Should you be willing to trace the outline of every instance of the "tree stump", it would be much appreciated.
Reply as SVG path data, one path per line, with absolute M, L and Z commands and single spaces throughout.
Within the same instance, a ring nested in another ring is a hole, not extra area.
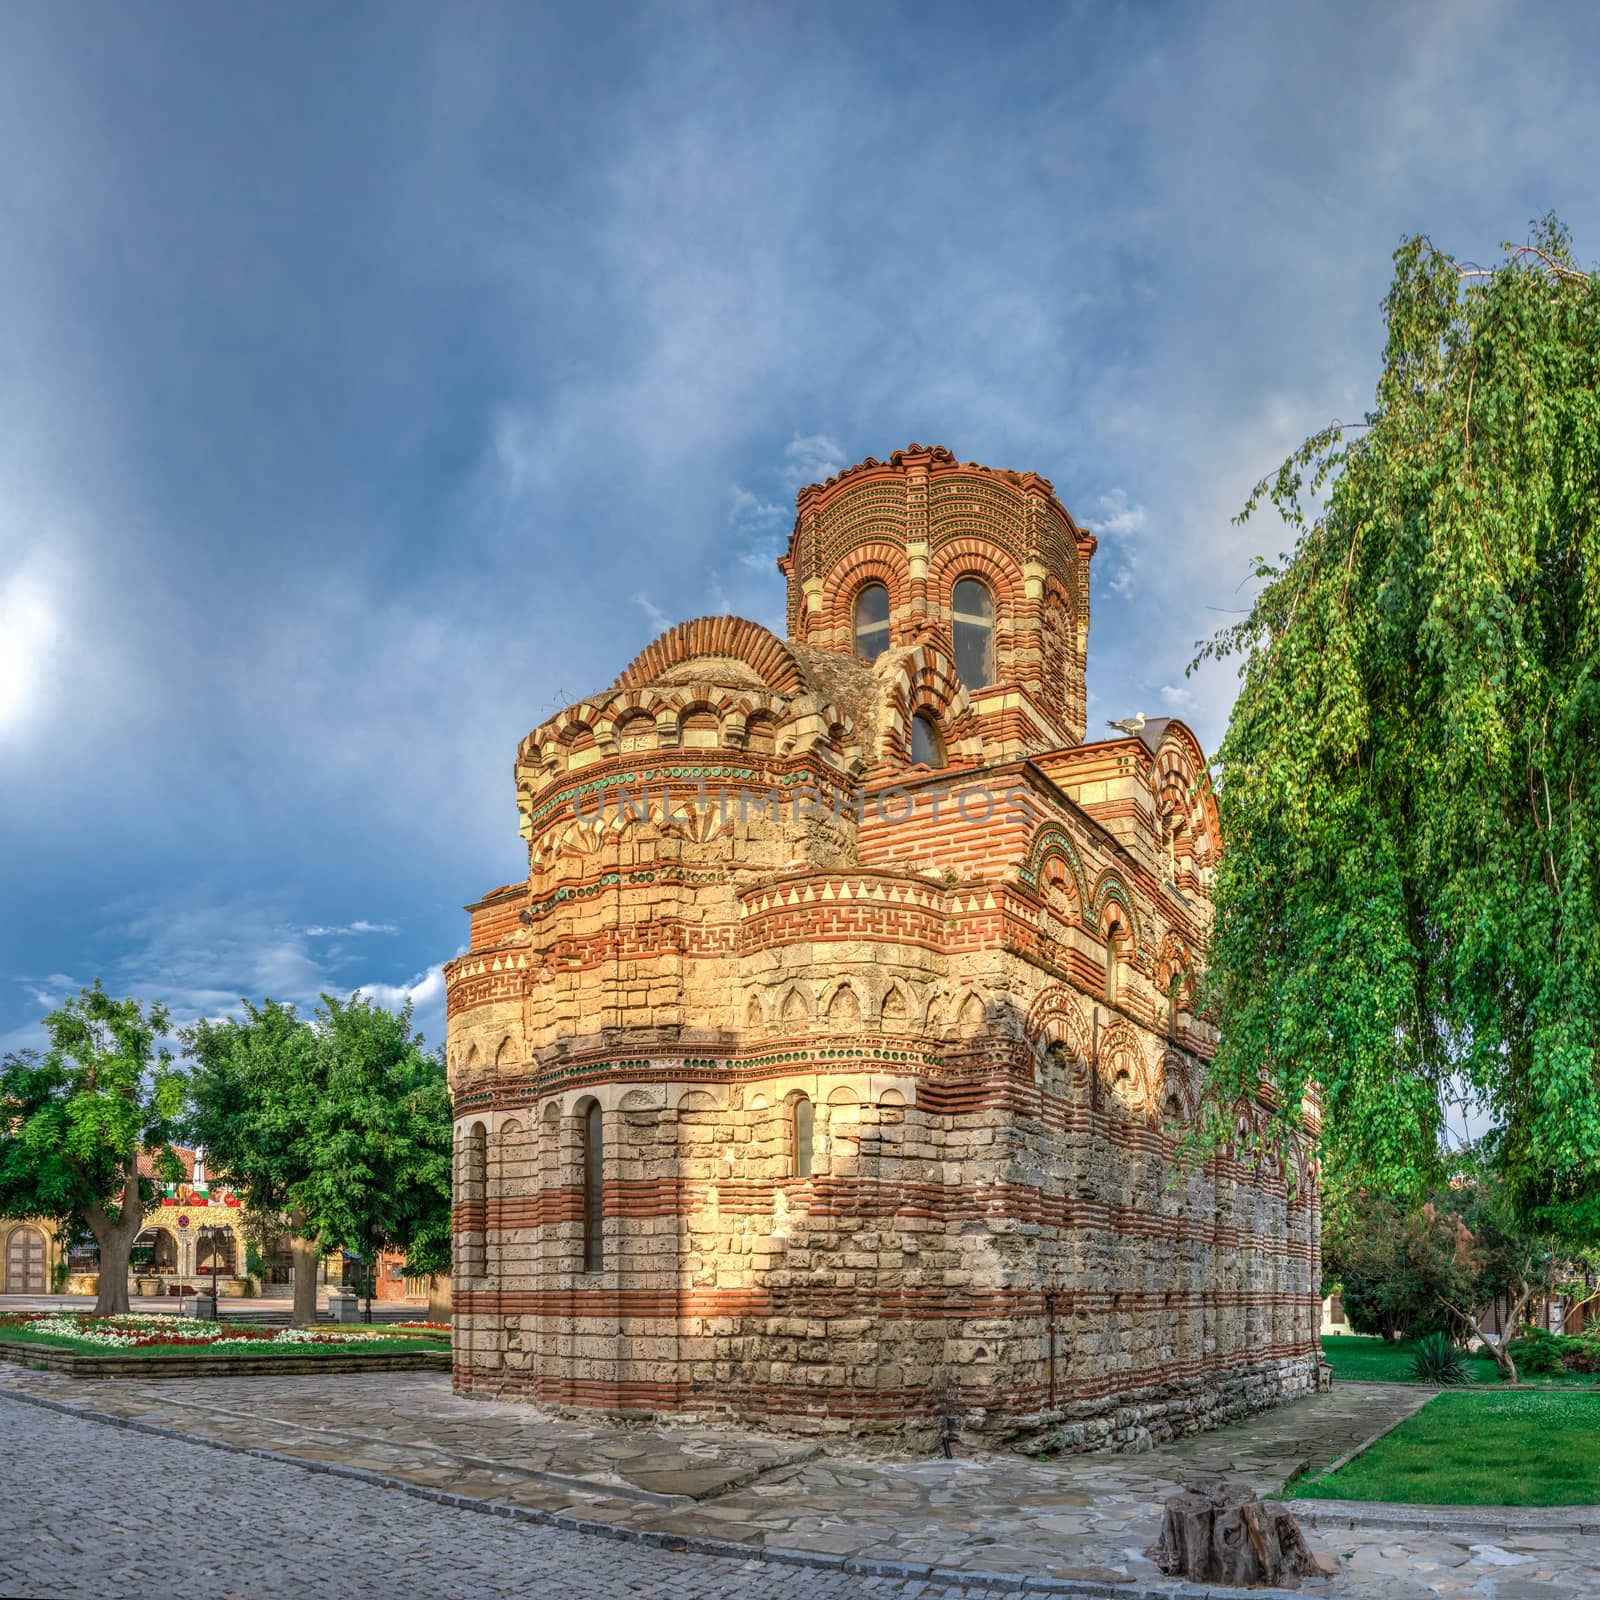
M 1149 1553 L 1163 1573 L 1196 1582 L 1218 1582 L 1238 1587 L 1294 1585 L 1301 1576 L 1329 1576 L 1337 1567 L 1328 1554 L 1311 1546 L 1290 1510 L 1282 1503 L 1259 1501 L 1251 1489 L 1230 1488 L 1217 1479 L 1198 1480 L 1167 1500 L 1161 1535 Z

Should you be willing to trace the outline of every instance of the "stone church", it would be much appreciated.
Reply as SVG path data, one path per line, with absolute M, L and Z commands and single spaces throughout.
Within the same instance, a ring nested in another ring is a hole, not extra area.
M 1086 736 L 1085 675 L 1094 541 L 1037 473 L 988 469 L 916 444 L 801 490 L 787 553 L 787 637 L 728 615 L 684 622 L 650 644 L 608 688 L 548 719 L 518 749 L 514 777 L 529 872 L 472 904 L 470 951 L 446 967 L 455 1131 L 455 1387 L 629 1416 L 684 1412 L 809 1431 L 966 1435 L 1060 1448 L 1141 1444 L 1279 1402 L 1316 1381 L 1320 1221 L 1308 1109 L 1305 1135 L 1266 1163 L 1224 1150 L 1198 1168 L 1176 1161 L 1217 1036 L 1192 1003 L 1219 840 L 1203 751 L 1180 721 L 1131 717 L 1108 737 Z M 1242 1102 L 1228 1116 L 1245 1130 L 1260 1113 Z

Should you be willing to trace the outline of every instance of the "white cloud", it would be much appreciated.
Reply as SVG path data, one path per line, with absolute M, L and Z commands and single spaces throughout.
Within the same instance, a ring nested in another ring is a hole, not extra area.
M 77 993 L 80 985 L 67 974 L 53 973 L 43 978 L 22 980 L 24 987 L 37 1005 L 47 1011 L 59 1006 L 64 1000 Z
M 535 417 L 504 409 L 494 416 L 492 428 L 492 451 L 502 490 L 509 497 L 518 497 L 549 483 L 558 453 Z
M 392 923 L 376 923 L 364 920 L 358 920 L 346 925 L 318 925 L 308 926 L 299 930 L 307 936 L 315 938 L 333 936 L 371 934 L 393 935 L 401 932 L 399 925 Z
M 0 739 L 19 730 L 43 710 L 53 659 L 64 629 L 56 589 L 36 566 L 25 564 L 0 581 Z
M 380 1006 L 390 1009 L 398 1009 L 410 1001 L 418 1010 L 437 1006 L 444 998 L 443 962 L 430 967 L 422 974 L 403 984 L 370 983 L 362 985 L 356 992 Z
M 357 991 L 377 1005 L 396 1011 L 409 1002 L 413 1008 L 412 1024 L 414 1033 L 421 1036 L 430 1049 L 444 1042 L 447 1032 L 443 963 L 432 965 L 407 983 L 395 984 L 373 983 L 364 985 Z M 466 946 L 459 946 L 455 953 L 456 957 L 466 953 Z
M 1143 504 L 1131 503 L 1126 490 L 1117 486 L 1101 496 L 1094 503 L 1090 526 L 1102 544 L 1096 561 L 1101 579 L 1110 593 L 1125 601 L 1136 598 L 1141 560 L 1140 543 L 1148 524 L 1148 514 Z
M 768 533 L 785 523 L 792 516 L 791 508 L 784 503 L 765 499 L 736 483 L 731 489 L 728 523 L 736 532 L 746 535 Z
M 394 925 L 360 921 L 338 929 L 286 926 L 273 904 L 254 899 L 128 910 L 120 905 L 105 908 L 107 927 L 126 937 L 128 947 L 97 969 L 109 991 L 164 1005 L 171 1012 L 174 1033 L 205 1017 L 216 1020 L 241 1014 L 241 998 L 257 1002 L 269 997 L 311 1014 L 323 993 L 341 997 L 358 993 L 391 1010 L 412 1001 L 418 1030 L 437 1043 L 445 1033 L 443 962 L 434 964 L 406 981 L 358 980 L 350 968 L 359 960 L 334 947 L 318 955 L 308 941 L 328 933 L 395 932 Z M 42 1015 L 79 991 L 88 980 L 60 973 L 17 980 Z M 43 1045 L 43 1031 L 32 1021 L 13 1032 L 16 1042 Z
M 838 441 L 824 433 L 802 436 L 795 436 L 785 448 L 781 479 L 792 492 L 811 483 L 822 481 L 838 472 L 847 462 L 845 451 Z
M 1141 504 L 1131 504 L 1125 489 L 1117 487 L 1100 496 L 1096 503 L 1092 529 L 1102 540 L 1108 537 L 1121 540 L 1133 540 L 1145 530 L 1148 520 L 1146 508 Z
M 634 594 L 632 599 L 645 613 L 654 628 L 659 632 L 665 632 L 671 628 L 673 622 L 662 609 L 653 602 L 649 595 L 641 591 Z
M 1170 711 L 1179 712 L 1191 709 L 1197 704 L 1197 698 L 1194 692 L 1185 685 L 1162 684 L 1159 692 L 1163 703 Z
M 43 1051 L 48 1045 L 48 1038 L 43 1028 L 36 1022 L 27 1022 L 0 1033 L 0 1055 L 27 1050 Z

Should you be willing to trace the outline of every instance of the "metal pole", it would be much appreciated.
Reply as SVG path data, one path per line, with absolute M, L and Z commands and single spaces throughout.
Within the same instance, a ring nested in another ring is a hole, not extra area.
M 1055 1409 L 1057 1400 L 1056 1355 L 1056 1291 L 1047 1289 L 1044 1293 L 1044 1304 L 1046 1312 L 1048 1348 L 1048 1405 L 1051 1410 Z

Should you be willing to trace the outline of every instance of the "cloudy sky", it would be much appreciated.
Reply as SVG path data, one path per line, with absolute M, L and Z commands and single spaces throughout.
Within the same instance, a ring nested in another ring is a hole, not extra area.
M 1407 231 L 1482 260 L 1552 207 L 1572 226 L 1585 264 L 1600 254 L 1600 21 L 1578 7 L 1507 5 L 801 5 L 60 5 L 14 0 L 0 70 L 0 1049 L 33 1039 L 42 1009 L 94 976 L 195 1017 L 262 994 L 306 1002 L 323 989 L 415 996 L 424 1032 L 442 1035 L 441 967 L 465 938 L 464 902 L 523 871 L 510 767 L 518 738 L 554 708 L 605 683 L 667 620 L 729 609 L 774 625 L 783 603 L 775 567 L 797 485 L 915 440 L 1051 477 L 1072 512 L 1099 533 L 1091 645 L 1091 718 L 1176 711 L 1214 748 L 1227 720 L 1230 674 L 1184 678 L 1195 642 L 1244 604 L 1249 556 L 1281 547 L 1277 529 L 1229 525 L 1250 484 L 1316 425 L 1360 413 L 1373 390 L 1390 253 Z

